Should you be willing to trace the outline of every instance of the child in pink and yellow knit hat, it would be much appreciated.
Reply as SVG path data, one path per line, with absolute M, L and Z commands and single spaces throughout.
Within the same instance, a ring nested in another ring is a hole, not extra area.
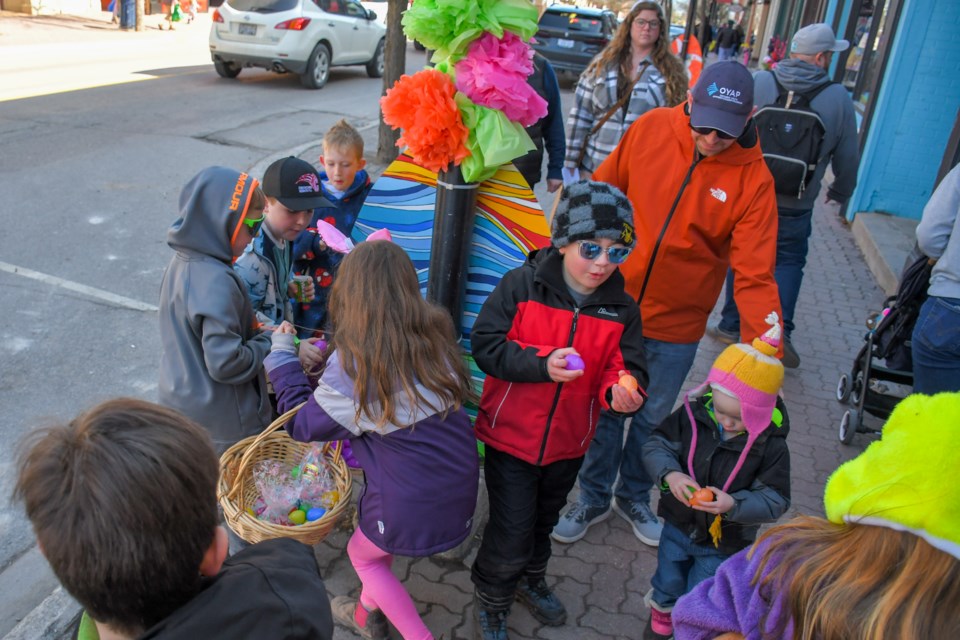
M 790 505 L 790 466 L 786 436 L 788 429 L 786 410 L 779 395 L 785 370 L 776 356 L 782 331 L 776 312 L 765 318 L 771 329 L 750 344 L 731 344 L 717 357 L 705 382 L 685 395 L 683 404 L 656 429 L 643 447 L 643 461 L 649 473 L 662 486 L 658 513 L 665 521 L 658 551 L 658 564 L 646 602 L 651 608 L 651 625 L 644 638 L 667 638 L 672 636 L 671 611 L 676 600 L 712 574 L 725 559 L 754 542 L 761 523 L 776 521 Z

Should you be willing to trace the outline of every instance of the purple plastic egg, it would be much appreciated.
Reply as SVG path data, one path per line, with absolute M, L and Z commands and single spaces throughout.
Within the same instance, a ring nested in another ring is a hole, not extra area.
M 566 364 L 565 368 L 568 370 L 583 370 L 585 366 L 584 362 L 580 356 L 575 354 L 570 354 L 565 356 Z

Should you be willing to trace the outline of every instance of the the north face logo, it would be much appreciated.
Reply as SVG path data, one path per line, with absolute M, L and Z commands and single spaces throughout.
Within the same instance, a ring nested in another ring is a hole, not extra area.
M 600 307 L 597 312 L 598 315 L 603 315 L 613 317 L 618 317 L 618 314 L 615 312 L 609 311 L 604 307 Z
M 718 200 L 725 203 L 727 200 L 727 196 L 726 192 L 721 189 L 717 188 L 711 188 L 710 191 L 711 195 Z
M 720 90 L 714 81 L 707 89 L 707 92 L 709 96 L 711 96 L 718 91 Z

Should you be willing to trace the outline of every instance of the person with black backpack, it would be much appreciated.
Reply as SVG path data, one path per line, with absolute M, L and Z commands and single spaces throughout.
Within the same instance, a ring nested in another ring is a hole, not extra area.
M 800 358 L 790 339 L 795 326 L 793 320 L 808 250 L 808 241 L 812 231 L 812 212 L 828 165 L 833 169 L 834 181 L 828 188 L 825 200 L 843 204 L 855 190 L 859 161 L 859 150 L 856 123 L 852 100 L 843 85 L 830 81 L 829 69 L 834 53 L 849 48 L 847 40 L 837 40 L 831 27 L 822 23 L 807 26 L 797 31 L 791 42 L 790 57 L 780 62 L 773 71 L 758 71 L 754 77 L 754 104 L 759 108 L 754 117 L 763 154 L 775 182 L 779 220 L 775 276 L 779 290 L 785 332 L 783 364 L 788 368 L 799 367 Z M 708 334 L 727 345 L 740 341 L 740 318 L 733 296 L 732 275 L 728 271 L 725 304 L 719 324 L 708 329 Z

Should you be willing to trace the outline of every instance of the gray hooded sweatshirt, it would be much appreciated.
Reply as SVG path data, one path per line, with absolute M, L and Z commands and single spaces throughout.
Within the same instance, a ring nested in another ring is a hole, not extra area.
M 850 95 L 842 85 L 836 84 L 824 89 L 811 103 L 811 107 L 820 117 L 824 125 L 825 132 L 820 151 L 821 157 L 809 186 L 800 198 L 777 194 L 778 207 L 791 209 L 808 210 L 813 208 L 820 190 L 820 185 L 827 167 L 831 161 L 835 179 L 828 189 L 828 198 L 842 204 L 851 196 L 856 186 L 859 160 L 859 146 L 855 115 Z M 773 73 L 785 89 L 805 93 L 829 81 L 826 71 L 817 66 L 801 60 L 792 58 L 781 61 L 773 71 L 760 71 L 755 74 L 754 104 L 759 107 L 774 103 L 778 95 Z
M 256 180 L 234 170 L 221 167 L 210 167 L 202 171 L 183 188 L 180 197 L 180 216 L 169 228 L 167 242 L 176 252 L 165 272 L 161 286 L 159 319 L 162 348 L 159 381 L 159 402 L 180 411 L 209 430 L 217 450 L 221 452 L 242 438 L 258 433 L 271 422 L 271 411 L 262 364 L 271 346 L 270 336 L 257 331 L 255 315 L 243 284 L 232 268 L 233 256 L 230 242 L 246 212 Z
M 960 299 L 960 165 L 957 165 L 946 175 L 932 195 L 923 211 L 922 218 L 916 230 L 918 244 L 925 255 L 938 261 L 933 268 L 928 293 L 932 296 Z

